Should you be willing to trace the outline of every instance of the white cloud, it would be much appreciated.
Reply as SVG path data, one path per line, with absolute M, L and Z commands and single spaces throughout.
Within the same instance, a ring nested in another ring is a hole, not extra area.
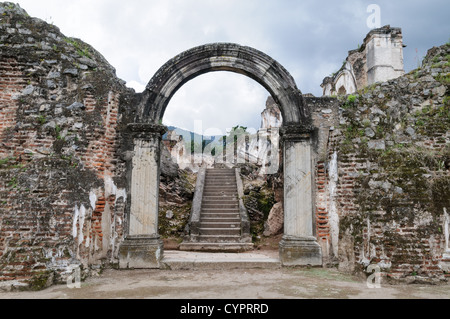
M 241 125 L 259 129 L 261 119 L 260 115 L 265 107 L 265 103 L 269 94 L 264 88 L 257 83 L 244 76 L 228 72 L 212 72 L 200 76 L 192 80 L 183 86 L 174 96 L 167 107 L 164 119 L 164 124 L 177 126 L 185 129 L 194 130 L 196 121 L 202 121 L 202 131 L 213 128 L 223 132 L 237 125 Z
M 127 87 L 132 88 L 138 93 L 140 93 L 144 91 L 145 89 L 145 85 L 139 82 L 135 81 L 130 81 L 126 83 L 126 85 Z

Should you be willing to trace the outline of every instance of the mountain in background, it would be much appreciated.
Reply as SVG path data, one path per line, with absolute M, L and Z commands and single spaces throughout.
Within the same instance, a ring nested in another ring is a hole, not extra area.
M 183 139 L 186 143 L 190 143 L 192 141 L 196 142 L 199 141 L 205 141 L 205 145 L 207 145 L 213 142 L 222 144 L 223 143 L 219 140 L 224 136 L 204 136 L 190 131 L 173 126 L 168 126 L 168 130 L 171 131 L 175 131 L 175 133 L 183 137 Z M 167 133 L 163 135 L 163 140 L 167 140 L 168 133 Z

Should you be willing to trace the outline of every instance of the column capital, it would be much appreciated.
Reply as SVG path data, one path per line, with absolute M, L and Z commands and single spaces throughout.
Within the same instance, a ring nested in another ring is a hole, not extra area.
M 136 138 L 141 138 L 145 139 L 146 137 L 153 136 L 161 137 L 168 131 L 167 127 L 161 124 L 151 123 L 132 123 L 127 125 L 127 130 L 132 133 L 133 137 Z
M 287 126 L 282 126 L 280 129 L 280 137 L 281 137 L 283 141 L 301 141 L 308 140 L 312 137 L 313 127 L 308 125 L 309 126 L 291 125 L 285 125 Z

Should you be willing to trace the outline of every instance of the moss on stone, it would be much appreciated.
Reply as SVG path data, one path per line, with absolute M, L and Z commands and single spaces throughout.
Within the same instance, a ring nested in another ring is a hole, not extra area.
M 34 274 L 32 278 L 28 281 L 29 285 L 29 289 L 33 291 L 40 291 L 47 288 L 53 284 L 54 282 L 54 272 L 50 270 L 47 270 Z
M 264 185 L 249 189 L 247 188 L 244 192 L 245 194 L 243 198 L 244 204 L 248 211 L 249 216 L 250 220 L 250 231 L 252 235 L 254 242 L 257 241 L 264 231 L 265 226 L 265 222 L 267 221 L 269 214 L 275 203 L 275 196 L 273 191 L 266 186 L 268 185 Z
M 183 205 L 176 204 L 161 206 L 159 210 L 159 221 L 158 225 L 159 229 L 159 234 L 164 238 L 181 238 L 185 235 L 184 232 L 189 220 L 192 207 L 192 202 L 187 203 Z M 170 211 L 173 213 L 173 217 L 169 219 L 166 214 Z

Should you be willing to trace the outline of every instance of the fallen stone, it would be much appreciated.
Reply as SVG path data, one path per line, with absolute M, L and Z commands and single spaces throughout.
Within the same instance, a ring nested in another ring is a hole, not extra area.
M 276 235 L 282 230 L 284 222 L 284 212 L 283 205 L 281 202 L 275 204 L 269 214 L 268 220 L 265 224 L 265 230 L 263 234 L 264 236 L 268 237 L 274 235 Z

